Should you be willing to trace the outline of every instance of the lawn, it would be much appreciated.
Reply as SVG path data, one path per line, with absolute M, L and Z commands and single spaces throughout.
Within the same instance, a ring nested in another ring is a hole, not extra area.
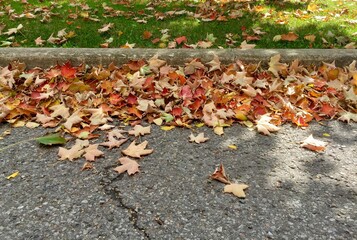
M 339 0 L 293 1 L 222 1 L 218 2 L 208 1 L 135 1 L 120 0 L 104 1 L 95 0 L 78 1 L 0 0 L 0 46 L 5 47 L 111 47 L 142 48 L 146 47 L 155 48 L 293 48 L 354 48 L 357 37 L 357 0 Z

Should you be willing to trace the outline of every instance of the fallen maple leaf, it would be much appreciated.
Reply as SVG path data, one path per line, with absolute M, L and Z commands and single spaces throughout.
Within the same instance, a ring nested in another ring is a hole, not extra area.
M 80 111 L 78 111 L 74 112 L 69 118 L 68 117 L 66 121 L 63 125 L 66 129 L 71 130 L 72 126 L 75 124 L 79 123 L 83 120 L 80 115 Z
M 114 171 L 116 171 L 120 174 L 126 171 L 127 171 L 128 175 L 132 175 L 138 172 L 140 172 L 139 167 L 140 166 L 136 161 L 131 159 L 127 157 L 121 157 L 123 158 L 119 158 L 118 160 L 122 165 L 115 168 L 114 167 Z
M 77 158 L 81 157 L 84 152 L 83 148 L 88 146 L 89 145 L 89 141 L 87 140 L 83 140 L 77 139 L 75 145 L 73 145 L 70 149 L 66 149 L 62 147 L 59 148 L 58 156 L 60 157 L 60 160 L 64 160 L 67 159 L 71 161 L 76 158 Z
M 216 70 L 220 70 L 221 68 L 220 63 L 221 65 L 221 63 L 217 55 L 214 55 L 214 56 L 213 60 L 207 63 L 207 64 L 211 66 L 211 67 L 208 72 L 211 72 Z
M 61 38 L 55 37 L 53 37 L 53 32 L 47 40 L 48 43 L 57 44 L 61 42 Z
M 310 35 L 305 35 L 304 38 L 305 39 L 311 42 L 311 43 L 315 41 L 316 37 L 316 36 L 312 34 Z
M 41 46 L 45 43 L 43 42 L 47 42 L 40 37 L 42 36 L 39 37 L 34 40 L 36 45 L 39 46 Z
M 108 141 L 102 143 L 99 145 L 109 147 L 109 149 L 111 149 L 115 147 L 119 147 L 128 140 L 128 139 L 124 137 L 118 129 L 115 129 L 108 133 Z M 119 140 L 115 138 L 115 137 L 119 138 Z
M 100 33 L 103 33 L 109 31 L 112 27 L 113 29 L 114 23 L 109 23 L 104 25 L 103 24 L 102 28 L 98 29 L 99 34 Z
M 204 133 L 200 133 L 196 136 L 195 136 L 191 133 L 190 137 L 189 135 L 190 140 L 189 140 L 190 142 L 201 143 L 205 142 L 210 139 L 205 137 L 204 138 Z
M 94 168 L 93 164 L 90 162 L 85 162 L 81 169 L 81 171 L 90 170 Z
M 288 41 L 296 41 L 298 38 L 300 36 L 292 32 L 287 33 L 289 34 L 282 34 L 281 36 L 281 40 Z
M 347 112 L 343 112 L 345 113 L 342 113 L 338 119 L 338 120 L 348 122 L 346 123 L 350 123 L 350 119 L 351 120 L 355 122 L 357 122 L 357 114 L 355 113 Z
M 143 34 L 143 39 L 147 39 L 151 38 L 152 34 L 152 33 L 148 31 L 144 31 Z
M 245 198 L 246 196 L 244 190 L 248 188 L 249 186 L 245 184 L 240 184 L 235 183 L 227 185 L 224 188 L 224 192 L 227 193 L 232 193 L 239 198 Z
M 98 148 L 99 144 L 92 144 L 90 145 L 86 148 L 84 150 L 85 153 L 84 156 L 87 161 L 95 161 L 95 157 L 98 157 L 104 154 L 102 151 L 98 150 Z
M 178 43 L 176 44 L 181 44 L 183 42 L 187 42 L 187 40 L 186 36 L 180 36 L 182 37 L 178 37 L 174 40 Z
M 69 108 L 66 107 L 65 104 L 58 104 L 60 105 L 55 105 L 51 107 L 50 106 L 50 110 L 54 110 L 53 111 L 50 115 L 53 119 L 54 118 L 58 116 L 60 116 L 64 118 L 68 118 L 70 114 L 69 112 Z
M 323 151 L 325 150 L 328 143 L 320 140 L 315 139 L 312 134 L 301 143 L 301 147 L 304 147 L 313 151 Z
M 219 167 L 215 169 L 214 173 L 210 176 L 210 178 L 221 182 L 227 184 L 231 184 L 231 183 L 228 178 L 225 172 L 225 170 L 223 164 L 221 163 Z
M 287 69 L 287 64 L 279 62 L 282 55 L 278 54 L 274 56 L 272 56 L 270 61 L 269 64 L 269 68 L 268 70 L 272 72 L 276 77 L 279 77 L 279 72 L 280 72 Z
M 269 115 L 265 114 L 267 115 L 262 115 L 259 120 L 256 121 L 256 127 L 258 131 L 266 135 L 270 135 L 270 132 L 274 132 L 279 130 L 280 128 L 271 123 L 270 122 L 272 118 Z
M 3 34 L 7 34 L 8 36 L 10 35 L 15 34 L 24 27 L 22 26 L 24 25 L 20 24 L 15 28 L 12 28 L 8 29 L 8 31 L 7 32 L 3 32 Z
M 245 39 L 240 45 L 240 48 L 244 50 L 245 49 L 251 49 L 255 48 L 256 44 L 248 44 Z
M 136 158 L 141 158 L 141 156 L 147 155 L 152 153 L 153 151 L 153 149 L 145 149 L 148 143 L 148 141 L 145 141 L 137 145 L 135 145 L 136 143 L 135 139 L 128 147 L 127 149 L 123 150 L 122 149 L 122 153 L 128 156 Z
M 140 125 L 135 125 L 133 129 L 128 132 L 130 135 L 134 135 L 136 137 L 141 135 L 150 134 L 151 130 L 151 126 L 144 127 Z

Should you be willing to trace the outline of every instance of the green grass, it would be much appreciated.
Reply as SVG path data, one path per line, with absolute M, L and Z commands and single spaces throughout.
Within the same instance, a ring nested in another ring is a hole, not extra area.
M 161 1 L 161 4 L 147 5 L 151 1 L 129 1 L 126 5 L 114 3 L 119 1 L 101 1 L 97 0 L 83 1 L 48 1 L 28 0 L 28 5 L 14 0 L 0 0 L 0 29 L 3 28 L 0 37 L 0 45 L 8 46 L 36 47 L 35 40 L 39 36 L 46 41 L 52 33 L 56 36 L 58 31 L 65 28 L 67 33 L 73 31 L 75 36 L 67 39 L 62 44 L 52 44 L 44 41 L 43 47 L 99 47 L 108 39 L 113 38 L 108 47 L 119 47 L 127 43 L 135 43 L 135 47 L 148 47 L 152 48 L 165 47 L 177 37 L 186 36 L 188 44 L 193 44 L 206 39 L 207 34 L 213 34 L 216 39 L 212 47 L 236 48 L 245 40 L 247 35 L 251 37 L 259 36 L 259 40 L 248 41 L 249 44 L 256 44 L 256 48 L 340 48 L 351 42 L 357 42 L 357 25 L 355 16 L 357 16 L 357 0 L 317 0 L 310 3 L 299 1 L 251 1 L 247 3 L 241 3 L 233 2 L 212 4 L 206 12 L 202 7 L 202 1 Z M 272 41 L 275 36 L 289 33 L 293 32 L 300 36 L 296 41 Z M 151 42 L 156 38 L 162 38 L 162 29 L 167 29 L 170 36 L 167 41 Z M 115 27 L 104 33 L 98 33 L 98 29 L 109 23 L 113 23 Z M 203 21 L 210 15 L 226 17 L 227 21 L 214 20 L 209 22 Z M 8 36 L 5 32 L 12 28 L 16 28 L 20 23 L 24 27 L 15 34 Z M 52 14 L 48 22 L 41 22 L 43 15 L 39 8 Z M 122 11 L 116 16 L 108 16 L 109 11 L 104 8 L 103 3 L 115 11 Z M 177 11 L 185 10 L 189 13 L 177 16 L 166 13 L 173 10 Z M 239 10 L 242 16 L 233 19 L 229 18 L 229 14 Z M 316 36 L 315 42 L 310 42 L 303 37 L 312 34 Z M 259 35 L 252 31 L 258 27 L 267 34 Z M 148 39 L 143 38 L 144 31 L 152 32 L 152 37 Z M 227 34 L 233 36 L 234 44 L 227 44 Z M 35 14 L 35 18 L 31 19 L 20 16 L 27 13 Z M 97 18 L 99 22 L 93 21 L 82 16 L 86 14 L 93 18 Z M 136 19 L 145 19 L 148 23 L 138 23 Z M 157 20 L 155 16 L 164 15 L 164 20 Z M 84 10 L 82 4 L 87 4 L 91 9 Z M 76 14 L 76 19 L 70 18 L 71 14 Z M 195 13 L 200 14 L 205 17 L 196 17 Z M 181 43 L 177 48 L 183 47 Z M 152 9 L 147 8 L 152 5 Z

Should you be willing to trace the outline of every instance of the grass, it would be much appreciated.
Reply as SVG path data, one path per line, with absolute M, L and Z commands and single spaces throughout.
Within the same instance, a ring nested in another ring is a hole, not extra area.
M 157 4 L 150 4 L 150 1 L 121 1 L 117 0 L 109 1 L 90 0 L 86 1 L 48 1 L 28 0 L 26 4 L 19 0 L 0 0 L 0 44 L 4 47 L 9 46 L 36 47 L 35 39 L 39 37 L 44 40 L 48 39 L 52 33 L 55 38 L 60 30 L 65 29 L 67 35 L 60 38 L 59 43 L 54 44 L 46 41 L 41 46 L 48 47 L 99 47 L 108 40 L 108 47 L 121 47 L 127 43 L 135 43 L 135 47 L 148 47 L 152 48 L 167 47 L 178 37 L 186 36 L 188 45 L 196 44 L 200 41 L 207 41 L 207 35 L 212 34 L 216 40 L 212 41 L 212 48 L 237 48 L 245 39 L 250 44 L 255 44 L 257 48 L 341 48 L 352 42 L 357 42 L 357 23 L 355 17 L 357 13 L 357 0 L 316 0 L 309 3 L 300 1 L 258 1 L 238 2 L 226 1 L 208 5 L 201 1 L 162 1 Z M 285 34 L 293 32 L 299 36 L 295 41 L 282 40 L 273 42 L 274 37 Z M 114 23 L 113 28 L 106 32 L 101 33 L 97 30 L 107 23 Z M 24 26 L 12 35 L 5 34 L 12 28 L 17 28 L 20 23 Z M 172 14 L 168 11 L 180 11 L 185 10 L 185 14 L 179 15 Z M 308 35 L 313 35 L 316 39 L 312 41 L 303 38 Z M 149 32 L 153 35 L 149 38 L 142 37 L 145 31 Z M 168 29 L 168 36 L 163 38 L 163 29 Z M 267 33 L 261 34 L 256 33 L 258 29 Z M 40 21 L 47 15 L 47 21 Z M 162 15 L 164 20 L 156 20 Z M 184 47 L 182 43 L 175 47 Z M 205 21 L 211 17 L 213 21 Z M 67 36 L 70 31 L 73 36 Z M 230 16 L 238 15 L 235 19 Z M 33 15 L 35 18 L 26 18 Z M 139 22 L 144 19 L 146 23 Z

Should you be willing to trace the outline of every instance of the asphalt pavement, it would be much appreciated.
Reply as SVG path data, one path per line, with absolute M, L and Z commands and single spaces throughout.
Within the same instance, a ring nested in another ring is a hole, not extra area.
M 40 128 L 33 129 L 21 128 L 12 128 L 11 133 L 0 140 L 0 239 L 194 239 L 357 239 L 357 124 L 348 124 L 336 121 L 329 121 L 322 124 L 314 123 L 305 130 L 285 124 L 280 131 L 269 136 L 265 136 L 238 125 L 226 128 L 223 136 L 215 136 L 212 129 L 204 127 L 195 129 L 195 133 L 202 132 L 211 139 L 204 143 L 198 144 L 188 142 L 191 129 L 175 128 L 169 132 L 152 125 L 152 134 L 140 137 L 139 141 L 147 140 L 154 153 L 139 160 L 141 172 L 132 176 L 117 173 L 112 169 L 120 164 L 116 161 L 121 155 L 120 150 L 128 145 L 129 141 L 119 149 L 109 150 L 99 147 L 106 154 L 94 163 L 95 169 L 88 171 L 80 171 L 85 160 L 59 161 L 57 156 L 58 146 L 44 146 L 31 139 L 41 136 L 51 130 Z M 223 193 L 224 184 L 208 178 L 221 162 L 232 180 L 249 185 L 244 200 L 227 193 Z M 300 147 L 300 142 L 312 134 L 315 138 L 329 142 L 325 152 L 317 153 Z M 11 125 L 0 123 L 0 134 L 9 129 Z M 19 175 L 10 179 L 5 178 L 17 171 Z M 238 149 L 228 148 L 234 143 Z M 93 142 L 101 142 L 104 136 Z

